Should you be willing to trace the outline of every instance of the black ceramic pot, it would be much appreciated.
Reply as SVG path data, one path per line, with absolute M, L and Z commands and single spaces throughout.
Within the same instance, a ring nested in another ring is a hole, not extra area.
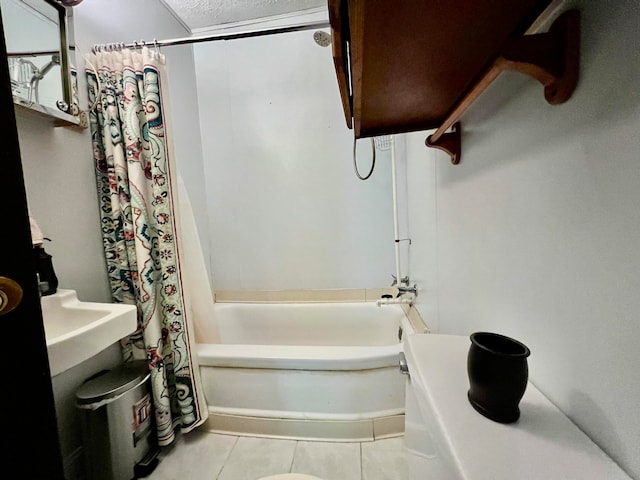
M 513 423 L 520 417 L 519 403 L 526 389 L 528 378 L 528 366 L 527 359 L 530 354 L 529 348 L 517 340 L 498 334 L 486 332 L 477 332 L 470 335 L 471 343 L 468 354 L 467 367 L 470 386 L 468 393 L 468 398 L 472 406 L 484 416 L 494 421 L 502 423 Z

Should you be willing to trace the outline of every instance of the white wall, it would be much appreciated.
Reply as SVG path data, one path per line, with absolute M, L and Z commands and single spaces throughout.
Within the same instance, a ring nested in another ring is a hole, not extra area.
M 513 336 L 531 347 L 530 368 L 531 380 L 635 478 L 640 478 L 640 375 L 640 356 L 637 341 L 640 336 L 640 135 L 640 39 L 638 2 L 632 0 L 611 2 L 578 1 L 582 17 L 581 65 L 580 82 L 572 98 L 564 105 L 552 106 L 545 103 L 540 84 L 519 74 L 503 74 L 463 117 L 462 164 L 453 167 L 443 153 L 422 147 L 426 133 L 409 136 L 410 224 L 414 238 L 411 271 L 437 290 L 433 294 L 419 297 L 419 308 L 428 322 L 439 332 L 469 335 L 472 331 L 489 330 Z M 435 210 L 435 216 L 425 215 L 425 210 Z M 432 243 L 437 231 L 437 245 Z
M 342 110 L 330 50 L 314 44 L 312 31 L 307 31 L 248 39 L 194 45 L 209 214 L 213 289 L 314 289 L 388 286 L 395 271 L 389 153 L 380 154 L 372 177 L 364 182 L 356 178 L 352 164 L 352 131 L 347 129 Z M 360 170 L 366 173 L 371 163 L 370 141 L 359 141 Z

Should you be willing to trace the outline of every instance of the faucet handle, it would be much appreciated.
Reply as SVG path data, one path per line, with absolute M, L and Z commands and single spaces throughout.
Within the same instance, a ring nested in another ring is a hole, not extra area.
M 400 278 L 400 285 L 402 285 L 403 284 L 408 286 L 409 284 L 409 279 L 408 275 L 405 276 Z M 398 280 L 397 276 L 392 274 L 393 281 L 391 285 L 392 286 L 398 285 Z

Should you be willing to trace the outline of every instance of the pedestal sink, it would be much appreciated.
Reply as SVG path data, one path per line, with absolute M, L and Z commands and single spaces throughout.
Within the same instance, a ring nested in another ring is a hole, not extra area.
M 42 312 L 51 373 L 52 377 L 79 364 L 102 351 L 109 346 L 135 331 L 137 327 L 136 307 L 131 305 L 104 303 L 83 302 L 78 299 L 76 291 L 72 290 L 59 289 L 56 294 L 41 297 Z

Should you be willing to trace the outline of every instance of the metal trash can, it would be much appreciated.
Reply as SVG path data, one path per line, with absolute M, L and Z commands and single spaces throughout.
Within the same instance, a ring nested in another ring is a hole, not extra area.
M 154 418 L 150 390 L 150 376 L 146 360 L 125 363 L 111 370 L 104 371 L 90 378 L 82 384 L 76 393 L 76 404 L 81 416 L 83 445 L 87 469 L 87 476 L 92 480 L 128 480 L 145 476 L 151 473 L 157 464 L 159 449 L 154 429 Z

